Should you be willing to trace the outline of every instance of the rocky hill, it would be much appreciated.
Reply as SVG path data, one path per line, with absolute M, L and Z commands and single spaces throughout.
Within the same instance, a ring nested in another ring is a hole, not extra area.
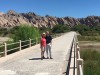
M 32 25 L 36 27 L 51 27 L 51 28 L 55 25 L 60 24 L 69 25 L 67 26 L 72 26 L 80 24 L 86 24 L 84 25 L 95 26 L 93 25 L 97 26 L 95 25 L 100 25 L 100 16 L 89 16 L 85 18 L 80 18 L 66 17 L 61 18 L 49 16 L 48 15 L 44 17 L 43 17 L 31 12 L 27 13 L 18 13 L 14 11 L 11 10 L 6 13 L 6 14 L 1 12 L 0 15 L 0 28 L 3 27 L 7 27 L 7 28 L 16 26 L 22 24 L 28 24 Z

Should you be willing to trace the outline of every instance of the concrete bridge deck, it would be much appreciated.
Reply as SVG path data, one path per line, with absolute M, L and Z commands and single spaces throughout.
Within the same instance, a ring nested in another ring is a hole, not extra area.
M 70 48 L 70 46 L 71 44 L 75 33 L 73 32 L 69 32 L 71 33 L 68 33 L 59 37 L 58 37 L 54 39 L 53 38 L 52 49 L 52 53 L 53 59 L 47 59 L 41 60 L 40 57 L 41 57 L 40 46 L 39 44 L 36 45 L 21 51 L 15 53 L 7 56 L 5 57 L 0 58 L 0 75 L 63 75 L 63 74 L 66 70 L 67 65 L 66 64 L 67 61 L 66 60 L 68 51 Z M 45 56 L 46 58 L 46 53 Z

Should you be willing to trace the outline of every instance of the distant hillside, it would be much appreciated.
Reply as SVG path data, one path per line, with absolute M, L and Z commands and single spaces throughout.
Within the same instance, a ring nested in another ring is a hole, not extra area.
M 43 16 L 36 15 L 36 14 L 31 12 L 27 13 L 18 13 L 14 11 L 11 10 L 6 13 L 6 14 L 1 12 L 0 15 L 0 27 L 8 27 L 6 28 L 11 27 L 12 27 L 22 24 L 28 24 L 32 25 L 36 27 L 52 27 L 58 24 L 62 24 L 66 25 L 71 26 L 82 24 L 84 24 L 90 26 L 96 26 L 100 25 L 100 16 L 89 16 L 85 18 L 80 18 L 66 17 L 61 18 L 49 16 L 41 17 Z

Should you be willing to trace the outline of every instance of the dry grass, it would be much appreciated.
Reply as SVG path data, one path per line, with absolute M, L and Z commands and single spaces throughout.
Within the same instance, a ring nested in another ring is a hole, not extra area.
M 87 49 L 86 50 L 88 49 L 91 50 L 89 49 L 93 50 L 91 49 L 98 51 L 100 51 L 100 42 L 87 41 L 81 41 L 80 40 L 79 45 L 82 51 L 83 50 Z

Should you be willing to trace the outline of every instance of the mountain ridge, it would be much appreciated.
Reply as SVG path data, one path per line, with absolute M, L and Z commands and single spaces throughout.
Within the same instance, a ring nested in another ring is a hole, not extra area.
M 0 27 L 2 28 L 7 27 L 8 28 L 20 25 L 21 24 L 28 24 L 39 28 L 40 27 L 51 27 L 51 28 L 56 25 L 58 24 L 62 24 L 72 27 L 73 26 L 82 24 L 90 26 L 99 26 L 100 24 L 100 16 L 89 16 L 85 18 L 80 18 L 66 17 L 61 18 L 57 17 L 49 16 L 47 15 L 43 17 L 43 16 L 38 15 L 33 12 L 25 13 L 18 13 L 12 10 L 10 10 L 6 13 L 4 13 L 0 12 Z

